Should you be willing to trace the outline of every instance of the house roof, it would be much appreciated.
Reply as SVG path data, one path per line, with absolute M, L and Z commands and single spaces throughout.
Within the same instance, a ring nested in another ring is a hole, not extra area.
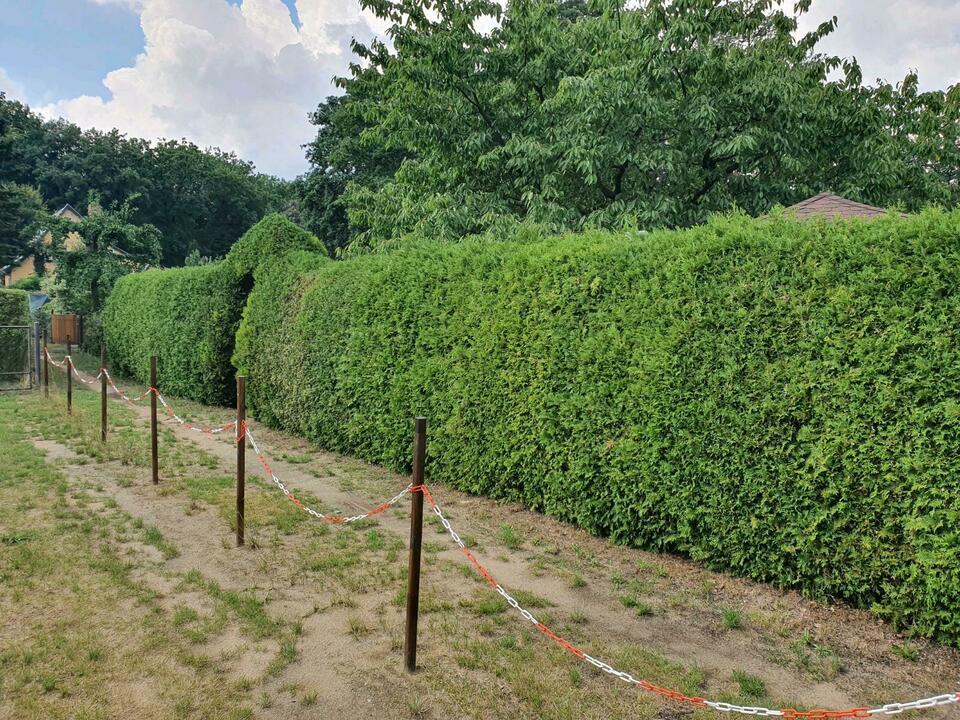
M 25 260 L 31 256 L 25 255 L 18 256 L 9 264 L 0 268 L 0 275 L 12 274 L 13 268 L 18 266 Z
M 886 215 L 888 211 L 882 208 L 868 205 L 850 200 L 829 192 L 822 192 L 785 209 L 787 213 L 799 219 L 807 219 L 816 217 L 845 218 L 859 217 L 864 218 L 873 218 Z
M 69 204 L 65 204 L 62 208 L 55 213 L 54 214 L 55 217 L 59 217 L 69 212 L 78 217 L 81 218 L 84 216 L 72 206 Z

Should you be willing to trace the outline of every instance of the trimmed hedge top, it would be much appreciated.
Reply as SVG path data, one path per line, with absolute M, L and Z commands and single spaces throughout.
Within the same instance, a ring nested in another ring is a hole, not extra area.
M 235 397 L 234 370 L 230 363 L 237 331 L 245 301 L 253 282 L 254 271 L 260 263 L 296 248 L 324 250 L 322 244 L 314 237 L 279 215 L 271 215 L 250 229 L 236 244 L 224 261 L 204 266 L 149 271 L 125 276 L 118 281 L 105 306 L 103 316 L 104 336 L 113 366 L 146 383 L 149 379 L 149 359 L 152 354 L 158 355 L 158 381 L 162 390 L 210 404 L 221 405 L 234 403 Z
M 904 628 L 960 644 L 960 275 L 960 213 L 929 212 L 907 219 L 800 223 L 779 217 L 756 221 L 734 216 L 685 231 L 634 235 L 595 233 L 520 244 L 475 241 L 405 250 L 389 255 L 319 265 L 300 255 L 263 267 L 246 310 L 236 362 L 252 373 L 248 401 L 259 420 L 306 435 L 321 445 L 406 471 L 414 415 L 430 417 L 430 475 L 468 491 L 514 500 L 627 544 L 688 554 L 710 567 L 866 606 Z
M 252 276 L 259 265 L 266 260 L 281 256 L 295 250 L 309 251 L 326 256 L 327 252 L 322 242 L 310 233 L 291 222 L 281 214 L 276 213 L 267 216 L 248 231 L 231 249 L 225 259 L 237 276 Z
M 26 324 L 30 321 L 29 298 L 29 293 L 18 289 L 0 289 L 0 325 L 9 325 Z

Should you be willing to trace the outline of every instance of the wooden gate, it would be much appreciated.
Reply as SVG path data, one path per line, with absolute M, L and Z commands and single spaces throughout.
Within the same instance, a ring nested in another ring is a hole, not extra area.
M 51 339 L 53 344 L 66 344 L 69 336 L 70 342 L 75 345 L 79 344 L 82 339 L 82 325 L 80 316 L 73 314 L 65 314 L 61 315 L 53 314 L 51 317 Z

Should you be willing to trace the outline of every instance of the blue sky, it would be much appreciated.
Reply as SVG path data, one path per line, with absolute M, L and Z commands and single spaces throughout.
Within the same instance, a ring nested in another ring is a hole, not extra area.
M 137 15 L 120 5 L 102 6 L 75 0 L 43 0 L 28 2 L 21 0 L 0 0 L 0 14 L 3 26 L 3 41 L 0 45 L 0 67 L 25 88 L 26 100 L 33 104 L 45 104 L 62 98 L 80 94 L 107 94 L 101 82 L 106 74 L 117 67 L 132 64 L 137 54 L 143 50 L 144 38 Z
M 336 92 L 332 77 L 346 72 L 352 36 L 364 40 L 384 30 L 381 22 L 359 8 L 359 0 L 0 0 L 0 89 L 51 117 L 62 116 L 84 127 L 117 128 L 129 134 L 149 138 L 186 138 L 202 146 L 217 146 L 253 160 L 261 170 L 291 178 L 307 168 L 301 147 L 314 134 L 306 116 L 325 96 Z M 896 82 L 911 68 L 919 70 L 922 87 L 943 88 L 960 81 L 960 0 L 814 0 L 812 11 L 803 22 L 807 29 L 836 14 L 840 28 L 821 45 L 824 51 L 859 58 L 867 81 L 880 77 Z
M 106 74 L 117 67 L 133 65 L 137 55 L 144 50 L 144 35 L 141 29 L 139 15 L 123 2 L 101 4 L 79 0 L 0 0 L 0 14 L 3 30 L 3 41 L 0 45 L 0 66 L 23 87 L 25 100 L 33 105 L 44 105 L 66 97 L 81 95 L 95 95 L 107 100 L 109 94 L 102 82 Z M 282 0 L 290 11 L 292 20 L 299 25 L 295 0 Z M 227 0 L 230 4 L 240 5 L 243 0 Z

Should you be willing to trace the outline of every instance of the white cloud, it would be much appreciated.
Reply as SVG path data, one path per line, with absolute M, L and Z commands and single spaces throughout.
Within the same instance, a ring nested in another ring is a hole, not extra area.
M 132 9 L 138 9 L 142 4 L 142 0 L 91 0 L 94 4 L 103 6 L 120 5 L 128 7 Z
M 311 139 L 314 131 L 305 117 L 323 97 L 336 92 L 331 78 L 346 72 L 351 36 L 365 40 L 384 31 L 385 24 L 360 9 L 358 0 L 296 0 L 300 26 L 296 27 L 283 0 L 244 0 L 239 7 L 224 0 L 89 0 L 98 4 L 123 4 L 139 14 L 146 43 L 133 66 L 114 70 L 104 80 L 109 99 L 90 96 L 68 98 L 39 109 L 49 116 L 62 116 L 85 127 L 118 128 L 129 134 L 150 138 L 186 138 L 202 146 L 215 145 L 254 161 L 261 170 L 290 177 L 306 169 L 301 145 Z M 896 83 L 911 69 L 918 69 L 923 88 L 943 88 L 960 81 L 960 3 L 956 0 L 814 0 L 812 12 L 803 18 L 803 29 L 810 29 L 835 14 L 840 27 L 821 44 L 822 51 L 859 58 L 868 82 L 880 76 Z M 23 88 L 0 70 L 0 86 L 12 96 L 22 96 Z
M 814 0 L 811 11 L 803 20 L 802 29 L 808 30 L 833 16 L 838 17 L 838 28 L 819 46 L 822 51 L 847 57 L 855 56 L 861 64 L 865 82 L 873 83 L 877 78 L 897 83 L 912 69 L 918 71 L 920 84 L 923 89 L 944 89 L 960 81 L 960 3 L 955 0 Z
M 306 116 L 325 96 L 335 93 L 332 77 L 346 72 L 351 36 L 366 40 L 372 35 L 371 24 L 356 0 L 297 0 L 301 28 L 297 28 L 282 0 L 244 0 L 240 7 L 221 0 L 140 0 L 138 7 L 146 46 L 133 65 L 110 72 L 103 81 L 110 94 L 107 100 L 88 95 L 63 100 L 39 109 L 48 116 L 62 116 L 84 127 L 117 128 L 131 135 L 149 138 L 185 138 L 203 146 L 218 146 L 255 162 L 260 170 L 290 177 L 307 168 L 302 147 L 315 133 Z M 93 0 L 102 3 L 129 0 Z
M 23 85 L 11 78 L 5 69 L 0 66 L 0 92 L 5 93 L 6 97 L 11 100 L 24 101 L 25 89 Z

